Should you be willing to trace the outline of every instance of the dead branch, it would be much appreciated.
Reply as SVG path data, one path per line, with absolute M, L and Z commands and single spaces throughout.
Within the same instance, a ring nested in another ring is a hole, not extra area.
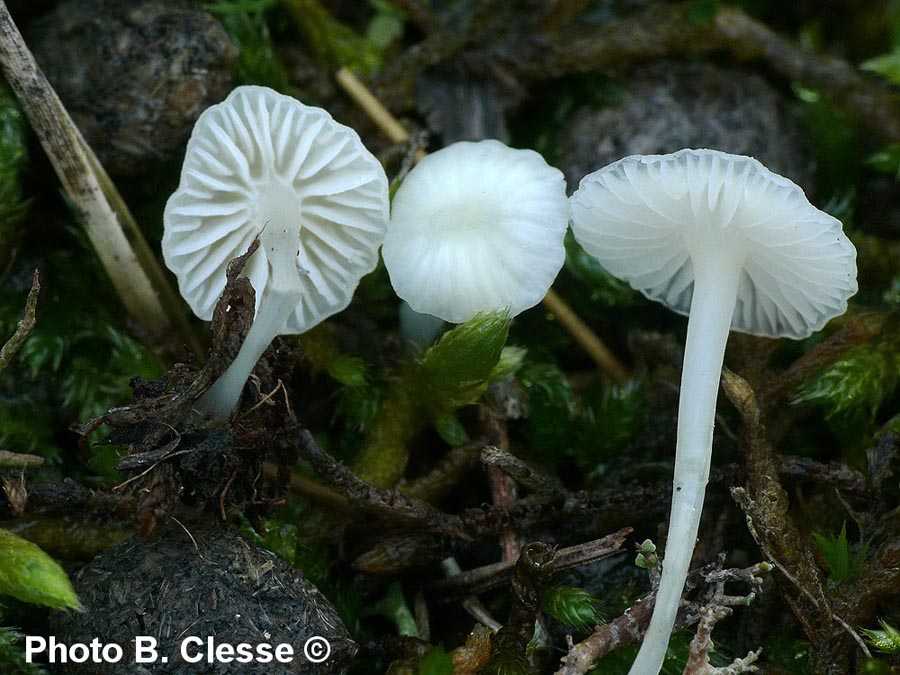
M 484 566 L 434 582 L 428 589 L 443 601 L 449 601 L 462 595 L 481 593 L 504 584 L 512 577 L 516 561 L 506 561 Z M 558 550 L 553 561 L 553 571 L 556 572 L 593 563 L 621 552 L 623 543 L 634 531 L 630 528 L 624 528 L 616 532 L 596 540 Z
M 34 327 L 37 299 L 41 288 L 39 274 L 35 269 L 32 280 L 32 285 L 28 294 L 23 318 L 19 321 L 13 334 L 3 345 L 0 349 L 0 371 L 4 370 L 21 347 Z
M 619 617 L 597 628 L 593 634 L 581 642 L 572 646 L 555 675 L 583 675 L 589 671 L 596 660 L 623 646 L 640 642 L 650 621 L 655 595 L 651 593 L 628 609 Z M 752 591 L 748 596 L 729 596 L 724 593 L 724 584 L 728 582 L 742 582 L 755 589 L 762 583 L 760 575 L 772 569 L 768 563 L 759 563 L 747 568 L 723 569 L 721 555 L 717 562 L 690 575 L 684 593 L 689 593 L 698 587 L 702 587 L 698 595 L 680 609 L 676 620 L 675 631 L 698 623 L 709 605 L 730 606 L 746 604 L 753 595 Z
M 348 501 L 352 506 L 390 522 L 407 524 L 421 530 L 463 539 L 469 538 L 460 530 L 457 517 L 444 514 L 425 502 L 405 495 L 398 491 L 381 489 L 361 479 L 342 463 L 321 450 L 310 432 L 301 428 L 296 435 L 298 449 L 301 456 L 308 460 L 325 483 Z

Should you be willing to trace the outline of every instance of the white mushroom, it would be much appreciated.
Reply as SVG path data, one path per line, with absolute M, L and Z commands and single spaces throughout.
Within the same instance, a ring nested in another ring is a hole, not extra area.
M 666 156 L 630 156 L 585 177 L 571 199 L 574 234 L 583 247 L 612 272 L 649 297 L 689 317 L 680 394 L 673 497 L 662 576 L 651 623 L 630 674 L 647 675 L 659 673 L 678 609 L 697 534 L 710 465 L 715 408 L 728 329 L 762 336 L 804 338 L 847 309 L 847 300 L 857 291 L 855 253 L 838 220 L 814 208 L 796 184 L 769 171 L 755 159 L 709 150 L 683 150 Z
M 568 223 L 568 210 L 563 175 L 532 150 L 513 149 L 495 140 L 455 143 L 423 158 L 408 175 L 394 197 L 390 224 L 383 248 L 383 257 L 397 296 L 407 301 L 413 310 L 455 323 L 465 322 L 480 312 L 509 308 L 511 317 L 539 303 L 561 269 L 565 254 L 563 240 Z
M 257 236 L 261 246 L 248 261 L 246 273 L 256 292 L 256 318 L 234 362 L 198 401 L 197 408 L 226 420 L 237 402 L 245 382 L 263 351 L 276 335 L 301 333 L 347 306 L 361 277 L 374 269 L 387 224 L 388 188 L 385 172 L 353 130 L 334 121 L 328 113 L 263 87 L 246 86 L 235 89 L 224 102 L 208 109 L 199 117 L 188 144 L 180 184 L 165 207 L 162 249 L 167 266 L 176 274 L 182 295 L 200 319 L 209 320 L 226 281 L 227 263 L 245 252 Z

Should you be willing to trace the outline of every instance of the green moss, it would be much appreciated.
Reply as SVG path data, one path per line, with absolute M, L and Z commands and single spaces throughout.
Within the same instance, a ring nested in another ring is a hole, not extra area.
M 235 66 L 235 73 L 238 84 L 246 84 L 266 86 L 288 95 L 293 91 L 285 68 L 276 55 L 266 18 L 266 12 L 276 5 L 275 0 L 224 0 L 206 5 L 207 10 L 218 16 L 232 40 L 240 51 Z
M 136 376 L 152 379 L 160 376 L 164 369 L 159 359 L 125 330 L 115 312 L 117 306 L 107 285 L 84 260 L 68 252 L 50 251 L 45 256 L 46 270 L 43 275 L 43 290 L 39 299 L 34 328 L 11 366 L 0 380 L 0 442 L 10 450 L 37 452 L 49 458 L 58 458 L 55 435 L 72 424 L 100 415 L 111 407 L 127 402 L 131 397 L 130 380 Z M 19 280 L 31 266 L 24 260 L 0 289 L 0 333 L 9 334 L 21 315 L 22 297 Z
M 837 535 L 829 537 L 816 533 L 812 534 L 817 546 L 823 557 L 829 574 L 829 583 L 838 584 L 853 581 L 859 578 L 864 568 L 868 549 L 868 542 L 862 545 L 856 552 L 852 552 L 846 534 L 846 522 L 844 522 L 840 531 Z
M 622 450 L 638 431 L 642 419 L 645 402 L 643 387 L 639 381 L 632 381 L 622 385 L 597 383 L 585 393 L 579 427 L 580 431 L 575 453 L 579 464 L 586 469 L 594 469 L 599 462 L 608 460 L 613 454 Z
M 21 238 L 19 226 L 27 211 L 27 201 L 23 198 L 22 173 L 28 161 L 27 148 L 27 123 L 12 94 L 5 85 L 0 85 L 0 270 L 6 267 L 12 249 Z
M 317 0 L 282 0 L 282 4 L 291 16 L 303 35 L 306 47 L 334 71 L 343 66 L 363 75 L 371 74 L 379 70 L 382 64 L 382 50 L 379 45 L 362 36 L 352 27 L 338 20 Z
M 880 620 L 881 630 L 873 630 L 863 629 L 862 631 L 870 645 L 876 650 L 882 653 L 892 655 L 896 655 L 900 654 L 900 632 L 884 620 Z
M 528 394 L 528 418 L 523 430 L 533 450 L 545 456 L 560 456 L 570 449 L 573 434 L 571 424 L 575 416 L 575 398 L 564 372 L 554 363 L 525 363 L 519 373 L 519 380 Z
M 0 671 L 7 675 L 39 675 L 46 672 L 40 665 L 28 662 L 26 659 L 23 646 L 24 636 L 14 629 L 0 627 Z
M 364 448 L 351 464 L 354 471 L 362 478 L 380 487 L 393 487 L 403 477 L 408 461 L 410 443 L 415 435 L 429 423 L 435 423 L 450 444 L 463 441 L 466 435 L 453 414 L 459 407 L 475 403 L 488 386 L 500 362 L 509 327 L 508 312 L 498 312 L 478 316 L 444 334 L 440 341 L 425 352 L 390 386 L 367 430 Z
M 900 352 L 897 348 L 896 336 L 889 336 L 872 344 L 864 345 L 848 351 L 845 355 L 805 382 L 794 395 L 793 402 L 819 405 L 825 409 L 827 418 L 848 414 L 862 416 L 872 419 L 885 399 L 895 391 L 900 380 Z
M 565 625 L 574 628 L 585 628 L 593 626 L 601 622 L 602 618 L 598 610 L 598 601 L 589 593 L 583 589 L 566 586 L 555 586 L 545 591 L 541 599 L 541 607 L 544 612 Z

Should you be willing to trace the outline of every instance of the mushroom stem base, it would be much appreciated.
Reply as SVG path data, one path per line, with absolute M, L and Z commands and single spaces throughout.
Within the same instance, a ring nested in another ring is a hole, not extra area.
M 262 302 L 252 325 L 235 359 L 224 372 L 197 401 L 195 407 L 200 411 L 219 421 L 227 421 L 238 402 L 245 384 L 262 354 L 271 342 L 280 332 L 289 316 L 296 308 L 300 300 L 301 293 L 286 291 L 272 294 Z
M 672 505 L 661 578 L 653 614 L 640 649 L 629 675 L 657 675 L 663 664 L 671 632 L 675 622 L 695 545 L 710 468 L 715 411 L 725 348 L 736 302 L 741 263 L 714 251 L 703 260 L 694 259 L 695 277 L 681 382 Z

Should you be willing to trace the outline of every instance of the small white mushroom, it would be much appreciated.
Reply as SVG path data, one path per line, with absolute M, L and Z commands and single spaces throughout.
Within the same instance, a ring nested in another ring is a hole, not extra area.
M 246 273 L 256 292 L 256 316 L 235 361 L 197 402 L 197 407 L 219 419 L 228 418 L 256 361 L 276 335 L 301 333 L 346 307 L 361 277 L 374 269 L 387 224 L 388 188 L 385 172 L 353 130 L 334 121 L 328 113 L 263 87 L 247 86 L 236 88 L 223 103 L 208 108 L 198 119 L 188 144 L 180 184 L 166 204 L 162 248 L 166 264 L 176 275 L 181 293 L 197 316 L 208 321 L 225 286 L 228 261 L 246 252 L 256 236 L 261 246 L 248 261 Z
M 563 175 L 532 150 L 512 149 L 498 141 L 457 142 L 423 158 L 408 175 L 394 197 L 390 224 L 382 252 L 396 295 L 407 301 L 413 310 L 455 323 L 465 322 L 480 312 L 509 309 L 511 317 L 537 304 L 547 292 L 563 264 L 565 253 L 563 240 L 568 224 L 568 210 Z
M 836 219 L 811 205 L 798 185 L 769 171 L 755 159 L 709 150 L 683 150 L 670 155 L 627 157 L 585 177 L 571 199 L 574 233 L 581 245 L 612 273 L 629 282 L 636 290 L 682 314 L 689 314 L 680 397 L 672 506 L 662 576 L 651 623 L 630 674 L 649 675 L 659 673 L 678 609 L 697 534 L 710 466 L 716 402 L 728 330 L 772 337 L 804 338 L 847 309 L 847 300 L 857 291 L 855 250 Z

